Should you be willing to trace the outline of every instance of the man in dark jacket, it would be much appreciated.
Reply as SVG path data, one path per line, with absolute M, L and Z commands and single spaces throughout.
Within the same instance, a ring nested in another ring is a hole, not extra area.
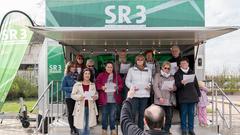
M 180 58 L 181 60 L 180 52 L 180 48 L 177 46 L 175 45 L 171 47 L 171 50 L 172 58 L 168 61 L 172 63 L 176 62 L 178 67 L 180 64 Z
M 194 71 L 192 71 L 189 67 L 189 62 L 187 58 L 181 58 L 180 63 L 180 69 L 176 72 L 174 77 L 177 88 L 177 98 L 180 105 L 181 121 L 181 123 L 182 135 L 187 135 L 187 129 L 188 129 L 189 135 L 195 135 L 194 130 L 194 113 L 195 105 L 199 100 L 199 98 L 201 95 L 199 88 L 197 79 L 195 75 L 194 76 Z M 187 80 L 186 78 L 189 78 L 192 74 L 192 82 L 191 79 Z M 188 126 L 187 128 L 187 124 L 186 120 L 188 116 Z
M 164 116 L 164 110 L 160 107 L 156 105 L 152 105 L 144 110 L 144 122 L 149 128 L 149 130 L 148 131 L 144 131 L 141 129 L 134 123 L 133 118 L 133 109 L 132 98 L 134 94 L 135 91 L 131 89 L 130 88 L 127 98 L 124 103 L 121 111 L 121 115 L 120 122 L 121 128 L 123 135 L 167 135 L 167 133 L 161 130 L 162 126 L 163 126 Z
M 175 45 L 170 48 L 172 57 L 170 57 L 172 58 L 168 60 L 171 64 L 171 68 L 170 72 L 172 75 L 176 75 L 175 74 L 178 70 L 180 66 L 180 61 L 181 57 L 180 53 L 181 55 L 181 51 L 179 47 L 180 46 Z M 176 96 L 176 104 L 175 109 L 177 109 L 177 111 L 180 111 L 180 105 L 177 98 L 179 97 Z M 173 92 L 176 94 L 174 95 L 178 95 L 177 94 L 178 91 Z M 180 114 L 179 116 L 181 117 Z

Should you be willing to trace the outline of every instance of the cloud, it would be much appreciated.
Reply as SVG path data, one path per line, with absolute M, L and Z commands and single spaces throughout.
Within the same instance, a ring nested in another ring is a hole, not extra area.
M 219 72 L 220 74 L 225 68 L 233 73 L 239 72 L 240 66 L 240 30 L 233 32 L 222 36 L 215 39 L 209 40 L 206 45 L 206 71 L 211 74 Z M 236 0 L 230 0 L 227 2 L 224 0 L 209 0 L 205 1 L 205 20 L 206 26 L 239 26 L 240 24 L 240 11 L 239 7 L 240 5 L 240 1 Z

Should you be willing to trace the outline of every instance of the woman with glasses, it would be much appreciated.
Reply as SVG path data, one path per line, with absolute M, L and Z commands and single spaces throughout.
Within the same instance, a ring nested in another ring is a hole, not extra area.
M 146 66 L 145 59 L 143 55 L 137 55 L 135 59 L 135 65 L 129 69 L 125 82 L 127 87 L 130 89 L 134 89 L 135 91 L 133 98 L 133 121 L 137 124 L 139 128 L 144 129 L 144 124 L 143 120 L 144 116 L 144 111 L 147 106 L 149 97 L 150 97 L 150 90 L 152 76 L 151 74 L 151 70 Z M 138 118 L 135 120 L 137 114 L 138 114 Z
M 175 100 L 175 96 L 173 92 L 174 91 L 176 90 L 175 81 L 174 82 L 174 77 L 170 74 L 171 64 L 170 62 L 163 62 L 162 67 L 160 71 L 160 73 L 155 74 L 153 83 L 154 95 L 154 104 L 161 106 L 164 109 L 165 113 L 165 124 L 163 128 L 163 130 L 167 132 L 169 134 L 171 134 L 170 131 L 172 120 L 173 113 L 173 109 L 172 106 L 176 104 Z
M 95 65 L 95 63 L 93 59 L 88 59 L 86 62 L 86 67 L 90 69 L 91 69 L 91 70 L 93 74 L 93 78 L 95 83 L 96 78 L 98 74 L 97 69 L 96 70 L 94 63 Z
M 78 130 L 79 135 L 90 135 L 90 127 L 96 126 L 97 124 L 96 120 L 96 116 L 98 113 L 97 108 L 95 102 L 96 99 L 97 101 L 98 95 L 95 85 L 93 81 L 93 76 L 91 70 L 92 69 L 85 68 L 81 73 L 78 79 L 78 82 L 73 86 L 73 90 L 71 94 L 71 96 L 76 102 L 74 110 L 74 125 Z

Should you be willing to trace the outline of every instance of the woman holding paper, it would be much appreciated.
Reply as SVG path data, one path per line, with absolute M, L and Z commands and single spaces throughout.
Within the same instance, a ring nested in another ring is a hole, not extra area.
M 98 94 L 96 90 L 95 84 L 93 82 L 93 77 L 94 77 L 91 71 L 91 69 L 87 68 L 81 72 L 81 73 L 78 79 L 79 83 L 78 81 L 73 87 L 73 90 L 71 94 L 72 99 L 76 100 L 76 103 L 74 109 L 74 114 L 73 112 L 74 118 L 74 125 L 78 130 L 79 135 L 89 135 L 90 133 L 90 127 L 97 125 L 96 116 L 98 114 L 97 107 L 94 101 L 98 99 Z
M 96 86 L 99 93 L 99 98 L 98 103 L 101 107 L 102 105 L 102 135 L 107 135 L 108 123 L 108 118 L 109 120 L 110 127 L 111 133 L 111 135 L 116 135 L 115 124 L 117 108 L 117 105 L 120 105 L 122 102 L 121 94 L 123 86 L 123 82 L 119 74 L 116 74 L 114 71 L 114 67 L 112 62 L 107 62 L 105 67 L 105 71 L 99 74 L 96 79 Z
M 195 105 L 198 101 L 199 103 L 199 98 L 201 95 L 199 88 L 197 79 L 195 75 L 194 76 L 194 71 L 189 68 L 189 60 L 186 58 L 181 58 L 180 63 L 180 68 L 176 73 L 174 77 L 175 79 L 175 83 L 177 87 L 177 98 L 180 105 L 181 121 L 181 123 L 182 135 L 187 135 L 187 129 L 189 130 L 188 131 L 189 135 L 195 135 L 194 130 L 194 113 Z M 188 118 L 188 122 L 187 121 L 187 116 Z M 187 122 L 188 124 L 188 127 L 187 126 Z
M 171 63 L 169 62 L 164 62 L 160 71 L 160 73 L 155 74 L 153 86 L 154 92 L 154 104 L 161 106 L 164 109 L 165 113 L 165 124 L 163 128 L 163 130 L 170 134 L 171 123 L 172 123 L 173 110 L 172 106 L 177 104 L 176 103 L 175 98 L 175 94 L 172 92 L 176 90 L 176 88 L 174 78 L 170 73 L 171 65 Z
M 136 124 L 138 124 L 139 128 L 144 129 L 144 124 L 143 119 L 144 115 L 144 111 L 147 106 L 148 100 L 150 96 L 151 85 L 152 75 L 152 71 L 146 66 L 145 59 L 143 55 L 137 55 L 135 59 L 135 65 L 129 69 L 125 82 L 127 87 L 130 89 L 135 89 L 135 93 L 133 99 L 133 117 Z M 138 119 L 135 120 L 136 117 L 135 117 L 138 113 Z

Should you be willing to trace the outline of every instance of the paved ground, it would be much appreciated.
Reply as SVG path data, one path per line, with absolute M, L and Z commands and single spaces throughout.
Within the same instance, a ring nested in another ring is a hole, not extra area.
M 9 119 L 7 120 L 3 120 L 1 124 L 0 125 L 0 135 L 31 135 L 33 133 L 33 129 L 35 125 L 35 124 L 33 121 L 30 126 L 30 127 L 26 129 L 24 127 L 23 129 L 19 120 L 13 119 L 9 120 Z
M 216 131 L 211 128 L 212 127 L 205 128 L 199 127 L 197 123 L 197 121 L 196 119 L 195 126 L 195 132 L 199 135 L 217 135 Z M 64 126 L 62 127 L 51 129 L 50 134 L 51 135 L 69 135 L 69 128 L 68 126 Z M 181 135 L 180 126 L 179 124 L 175 125 L 172 125 L 171 131 L 173 135 Z M 91 135 L 101 135 L 101 126 L 99 125 L 91 129 Z M 120 126 L 119 129 L 118 135 L 122 135 L 121 131 L 120 130 Z M 110 131 L 109 134 L 110 135 Z

